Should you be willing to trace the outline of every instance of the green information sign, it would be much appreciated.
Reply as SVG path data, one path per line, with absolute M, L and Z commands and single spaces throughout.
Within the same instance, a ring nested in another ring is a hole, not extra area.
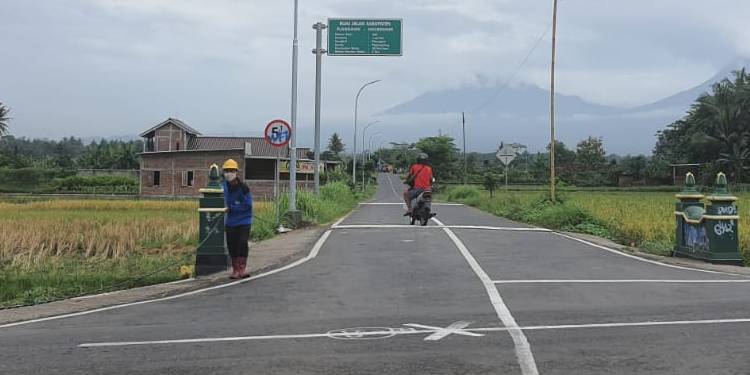
M 333 56 L 399 56 L 403 55 L 402 46 L 402 19 L 328 19 L 328 55 Z

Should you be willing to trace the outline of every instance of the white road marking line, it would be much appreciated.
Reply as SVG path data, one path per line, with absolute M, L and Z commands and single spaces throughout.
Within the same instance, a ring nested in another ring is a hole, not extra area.
M 405 324 L 405 325 L 410 327 L 428 329 L 432 329 L 436 330 L 436 332 L 428 336 L 423 340 L 428 341 L 436 341 L 441 339 L 451 334 L 463 335 L 467 336 L 478 337 L 485 336 L 482 334 L 470 332 L 462 328 L 467 327 L 474 322 L 461 321 L 457 321 L 444 328 L 413 323 Z
M 128 307 L 175 299 L 208 291 L 220 289 L 236 285 L 278 273 L 297 266 L 306 262 L 316 257 L 325 242 L 333 231 L 329 228 L 317 241 L 307 256 L 283 267 L 236 281 L 211 287 L 199 289 L 192 291 L 172 296 L 123 304 L 90 310 L 74 313 L 35 319 L 0 325 L 0 329 L 5 328 L 28 324 L 48 321 L 80 316 Z
M 566 325 L 556 325 L 532 326 L 522 327 L 523 330 L 550 330 L 573 329 L 600 328 L 640 327 L 661 326 L 690 325 L 718 324 L 737 323 L 750 323 L 750 318 L 741 318 L 737 319 L 723 319 L 701 320 L 664 321 L 629 322 L 615 323 L 574 324 Z M 482 330 L 476 329 L 477 332 Z
M 653 279 L 636 279 L 614 280 L 609 279 L 607 280 L 577 280 L 555 279 L 540 279 L 538 280 L 497 280 L 492 282 L 495 284 L 519 284 L 552 283 L 750 283 L 750 279 L 732 280 L 677 280 L 671 279 L 667 280 Z
M 557 232 L 551 232 L 559 236 L 578 242 L 597 248 L 619 255 L 640 261 L 653 264 L 676 269 L 686 270 L 706 273 L 730 275 L 735 276 L 746 276 L 744 275 L 727 272 L 706 270 L 675 265 L 664 263 L 657 261 L 640 257 L 626 253 L 600 245 L 581 239 Z
M 508 331 L 514 343 L 515 351 L 523 375 L 537 375 L 538 371 L 530 345 L 525 335 L 516 322 L 491 279 L 482 268 L 463 243 L 450 228 L 443 228 L 444 232 L 449 236 L 469 264 L 472 269 L 479 278 L 484 286 L 497 315 Z M 442 222 L 435 218 L 431 218 L 437 225 L 446 226 Z
M 447 225 L 417 226 L 402 224 L 353 224 L 349 225 L 335 225 L 330 228 L 333 229 L 407 229 L 421 227 L 419 228 L 443 229 L 441 228 L 462 229 L 487 230 L 497 231 L 507 231 L 530 232 L 550 232 L 552 231 L 542 228 L 528 228 L 506 227 L 475 226 L 459 225 Z
M 387 179 L 388 179 L 391 189 L 394 194 L 395 197 L 399 200 L 403 199 L 403 197 L 398 194 L 395 189 L 390 175 L 389 175 Z M 403 203 L 400 204 L 403 205 L 405 208 L 405 204 Z
M 708 325 L 713 324 L 743 324 L 750 323 L 750 318 L 739 318 L 733 319 L 688 320 L 676 321 L 658 321 L 607 323 L 528 326 L 512 328 L 508 327 L 465 328 L 460 330 L 470 334 L 478 334 L 492 332 L 505 332 L 515 329 L 526 331 L 562 330 L 577 329 L 616 328 L 630 328 L 664 326 Z M 112 347 L 146 345 L 160 345 L 242 341 L 325 338 L 351 338 L 352 334 L 349 330 L 337 330 L 324 333 L 249 336 L 215 337 L 186 339 L 139 341 L 105 342 L 82 343 L 77 346 L 83 348 Z M 381 336 L 393 337 L 402 335 L 425 334 L 423 333 L 435 334 L 446 329 L 440 328 L 433 329 L 397 328 L 386 328 L 379 330 L 357 332 L 357 336 L 362 337 L 372 336 L 376 337 Z

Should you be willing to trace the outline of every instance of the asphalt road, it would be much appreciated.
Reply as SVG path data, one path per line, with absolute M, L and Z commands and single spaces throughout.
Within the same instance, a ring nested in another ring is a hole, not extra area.
M 552 233 L 491 216 L 461 205 L 436 205 L 437 220 L 426 227 L 407 227 L 398 195 L 402 188 L 396 176 L 381 175 L 376 200 L 363 206 L 325 233 L 309 257 L 289 269 L 241 284 L 172 299 L 64 318 L 0 328 L 0 374 L 509 374 L 750 374 L 750 280 L 736 276 L 685 269 L 650 263 Z

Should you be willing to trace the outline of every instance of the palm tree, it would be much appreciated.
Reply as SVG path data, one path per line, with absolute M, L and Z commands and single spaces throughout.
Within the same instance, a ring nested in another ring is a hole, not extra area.
M 0 103 L 0 136 L 7 134 L 8 130 L 8 123 L 11 118 L 9 116 L 8 118 L 9 110 L 1 101 Z
M 719 162 L 731 165 L 734 170 L 735 179 L 737 183 L 741 182 L 742 171 L 750 154 L 750 130 L 747 125 L 750 103 L 747 99 L 747 74 L 743 70 L 736 73 L 736 81 L 724 80 L 714 85 L 712 95 L 705 95 L 699 98 L 691 113 L 696 119 L 702 130 L 700 136 L 696 138 L 696 143 L 706 142 L 706 146 L 716 147 L 720 152 Z

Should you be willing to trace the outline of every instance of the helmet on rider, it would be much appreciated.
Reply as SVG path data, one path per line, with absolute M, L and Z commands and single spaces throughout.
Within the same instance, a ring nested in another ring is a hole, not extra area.
M 425 153 L 419 153 L 417 157 L 417 163 L 422 164 L 427 164 L 428 160 L 428 155 Z

